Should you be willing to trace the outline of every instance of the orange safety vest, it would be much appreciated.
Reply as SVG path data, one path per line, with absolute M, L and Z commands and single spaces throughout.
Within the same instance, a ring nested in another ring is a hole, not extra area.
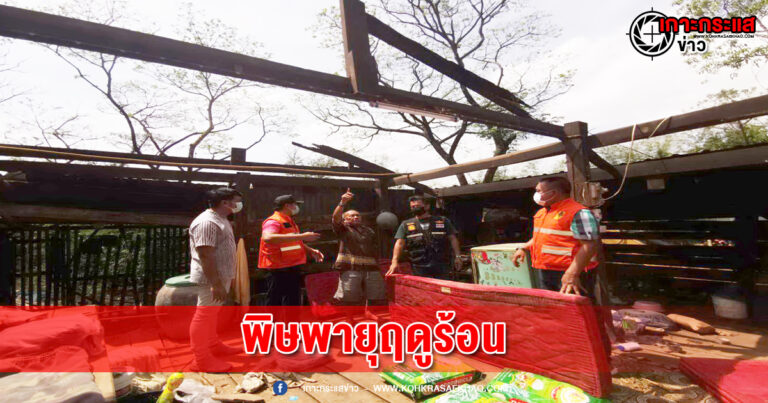
M 260 240 L 258 267 L 264 269 L 276 269 L 301 265 L 306 263 L 306 252 L 302 241 L 297 241 L 271 244 L 265 243 L 262 236 Z M 280 225 L 280 230 L 277 234 L 296 234 L 300 233 L 298 227 L 295 223 L 292 218 L 278 211 L 264 221 L 272 220 L 277 221 Z
M 551 205 L 549 211 L 545 208 L 540 209 L 534 217 L 534 224 L 533 245 L 530 251 L 534 267 L 538 269 L 564 271 L 568 269 L 581 245 L 578 239 L 574 238 L 571 229 L 571 225 L 574 217 L 578 212 L 586 207 L 569 198 Z M 587 270 L 594 268 L 598 264 L 594 256 L 587 266 Z

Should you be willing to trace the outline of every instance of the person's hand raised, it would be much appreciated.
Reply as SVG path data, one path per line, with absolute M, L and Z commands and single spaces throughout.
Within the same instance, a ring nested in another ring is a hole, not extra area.
M 346 205 L 348 202 L 354 198 L 354 194 L 352 193 L 351 192 L 349 187 L 346 192 L 346 193 L 341 196 L 341 203 L 342 205 Z

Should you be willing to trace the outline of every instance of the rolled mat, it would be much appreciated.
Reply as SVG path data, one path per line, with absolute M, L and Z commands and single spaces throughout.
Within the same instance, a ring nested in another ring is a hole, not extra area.
M 603 344 L 605 333 L 596 315 L 596 309 L 586 297 L 567 295 L 545 290 L 471 284 L 406 275 L 389 276 L 393 283 L 390 306 L 393 318 L 398 311 L 407 311 L 410 307 L 427 306 L 449 308 L 456 311 L 457 321 L 462 318 L 478 321 L 506 322 L 506 338 L 507 353 L 502 356 L 489 356 L 480 351 L 473 357 L 501 368 L 512 368 L 540 375 L 576 386 L 595 397 L 604 397 L 609 394 L 612 386 L 609 358 Z M 429 318 L 418 318 L 427 322 Z
M 764 381 L 768 373 L 768 360 L 737 360 L 706 358 L 681 358 L 679 366 L 681 371 L 689 377 L 696 383 L 711 394 L 725 403 L 741 403 L 768 402 L 768 384 Z

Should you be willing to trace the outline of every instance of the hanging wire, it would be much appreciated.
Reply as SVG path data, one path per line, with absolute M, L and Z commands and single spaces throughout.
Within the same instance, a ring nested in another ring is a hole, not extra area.
M 619 187 L 615 193 L 608 197 L 603 199 L 605 201 L 610 200 L 617 196 L 622 191 L 625 184 L 628 173 L 629 167 L 632 161 L 634 143 L 637 124 L 634 124 L 632 128 L 630 145 L 628 155 L 627 161 L 625 165 L 624 173 Z M 648 139 L 652 138 L 656 134 L 658 130 L 663 124 L 669 120 L 669 117 L 666 117 L 657 125 L 651 135 L 646 138 Z

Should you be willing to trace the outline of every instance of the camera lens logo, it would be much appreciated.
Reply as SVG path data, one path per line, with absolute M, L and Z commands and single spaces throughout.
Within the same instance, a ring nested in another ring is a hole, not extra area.
M 632 22 L 628 33 L 632 46 L 641 54 L 652 58 L 663 54 L 671 48 L 675 37 L 675 32 L 670 30 L 667 32 L 661 33 L 659 27 L 659 20 L 667 16 L 657 11 L 652 10 L 641 14 Z

